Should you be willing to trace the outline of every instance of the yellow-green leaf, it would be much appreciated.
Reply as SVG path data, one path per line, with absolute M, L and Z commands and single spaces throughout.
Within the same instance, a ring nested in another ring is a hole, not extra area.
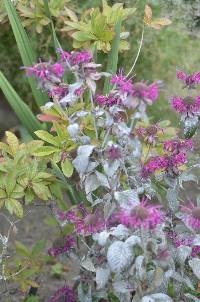
M 51 146 L 42 146 L 32 153 L 35 156 L 45 156 L 50 155 L 57 151 L 58 151 L 60 150 L 56 148 Z
M 47 142 L 55 146 L 59 146 L 59 143 L 57 137 L 55 137 L 46 131 L 42 130 L 39 130 L 34 132 L 38 137 L 46 142 Z
M 7 142 L 9 146 L 10 150 L 13 156 L 14 155 L 17 153 L 19 146 L 19 142 L 17 138 L 12 132 L 6 131 Z
M 71 162 L 67 157 L 61 164 L 62 171 L 66 177 L 71 177 L 73 173 L 73 166 Z
M 17 217 L 22 218 L 23 216 L 23 208 L 21 204 L 16 200 L 12 198 L 9 198 L 5 200 L 5 206 L 12 216 L 13 212 Z

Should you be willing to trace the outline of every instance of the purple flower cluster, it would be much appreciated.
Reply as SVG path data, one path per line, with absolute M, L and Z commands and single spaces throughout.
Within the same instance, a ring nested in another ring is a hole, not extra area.
M 143 82 L 139 82 L 134 84 L 133 96 L 143 100 L 147 102 L 148 103 L 152 103 L 156 101 L 158 97 L 158 87 L 157 83 L 153 83 L 149 85 Z
M 120 223 L 128 227 L 134 228 L 135 229 L 139 228 L 150 229 L 154 229 L 157 225 L 161 223 L 162 219 L 162 213 L 160 210 L 160 206 L 158 205 L 154 205 L 148 204 L 147 200 L 143 199 L 140 203 L 135 205 L 131 205 L 127 208 L 120 208 L 119 212 L 116 215 Z
M 189 206 L 181 206 L 181 210 L 183 215 L 182 214 L 182 219 L 186 226 L 193 229 L 193 230 L 200 231 L 200 207 L 195 205 L 190 201 L 188 205 Z
M 183 165 L 187 162 L 186 155 L 185 153 L 181 151 L 177 154 L 170 154 L 172 155 L 165 154 L 162 156 L 157 156 L 153 157 L 143 166 L 142 173 L 142 177 L 146 178 L 147 177 L 151 175 L 151 174 L 161 170 L 167 172 L 171 172 L 176 175 L 177 175 L 179 171 L 178 168 L 179 166 Z
M 67 252 L 75 245 L 75 241 L 73 237 L 73 236 L 70 235 L 63 238 L 59 239 L 55 241 L 55 246 L 51 247 L 48 251 L 48 254 L 53 257 L 55 257 L 62 254 Z
M 67 221 L 70 223 L 74 224 L 76 231 L 77 234 L 80 234 L 86 236 L 99 232 L 105 229 L 105 221 L 101 212 L 99 208 L 93 213 L 93 212 L 87 210 L 83 204 L 81 203 L 75 208 L 66 212 L 57 211 L 57 215 L 58 219 L 62 221 Z
M 66 302 L 74 302 L 76 301 L 75 296 L 75 295 L 72 289 L 66 285 L 56 291 L 52 297 L 50 298 L 48 302 L 61 302 L 59 301 Z
M 173 153 L 173 154 L 178 153 L 181 151 L 183 151 L 192 150 L 193 144 L 193 143 L 192 139 L 181 139 L 177 138 L 175 139 L 164 141 L 163 146 L 164 151 L 167 151 Z
M 177 70 L 176 74 L 177 78 L 178 79 L 184 83 L 185 87 L 191 88 L 195 88 L 193 87 L 197 84 L 200 84 L 200 72 L 196 72 L 189 75 L 184 72 L 180 70 Z
M 132 106 L 131 102 L 136 98 L 143 101 L 148 104 L 150 104 L 154 102 L 158 97 L 158 87 L 157 83 L 153 83 L 149 85 L 143 82 L 140 82 L 133 84 L 131 80 L 124 76 L 122 72 L 120 72 L 120 73 L 113 76 L 112 77 L 110 82 L 114 85 L 114 87 L 112 91 L 106 96 L 101 95 L 96 97 L 96 102 L 100 105 L 104 105 L 108 107 L 118 104 L 119 105 L 124 105 L 129 107 Z
M 190 115 L 199 115 L 200 113 L 200 96 L 198 96 L 195 98 L 189 97 L 183 98 L 174 96 L 174 97 L 171 98 L 171 105 L 175 111 L 181 114 Z
M 190 139 L 186 140 L 177 138 L 176 139 L 168 140 L 163 142 L 163 148 L 165 152 L 169 152 L 161 156 L 156 156 L 151 158 L 143 167 L 142 172 L 142 176 L 145 178 L 158 171 L 164 171 L 169 173 L 171 172 L 175 175 L 177 175 L 179 171 L 178 168 L 179 166 L 184 165 L 187 161 L 186 151 L 191 149 L 193 145 L 192 140 Z
M 115 105 L 120 105 L 121 103 L 121 99 L 113 94 L 111 93 L 107 96 L 100 95 L 96 97 L 96 103 L 101 106 L 103 105 L 109 107 Z
M 125 94 L 132 94 L 133 92 L 133 85 L 130 79 L 127 79 L 122 73 L 122 72 L 119 74 L 117 74 L 112 77 L 110 83 L 111 81 L 111 84 L 115 85 L 117 89 L 118 89 L 120 93 Z
M 89 51 L 73 52 L 68 52 L 61 49 L 57 49 L 57 53 L 58 52 L 60 56 L 60 60 L 63 62 L 65 62 L 67 61 L 71 66 L 76 65 L 82 64 L 84 63 L 88 63 L 92 61 L 92 56 L 90 52 Z
M 200 255 L 200 246 L 195 246 L 193 245 L 193 241 L 194 241 L 192 237 L 182 237 L 178 236 L 178 234 L 174 232 L 173 231 L 171 235 L 170 233 L 170 238 L 171 238 L 175 247 L 177 248 L 181 246 L 187 246 L 192 247 L 191 257 L 192 255 L 192 257 L 196 257 L 199 253 Z
M 162 130 L 158 125 L 154 124 L 145 128 L 143 127 L 136 128 L 136 134 L 146 142 L 146 143 L 151 145 L 152 144 L 154 145 L 156 141 L 157 136 L 159 132 L 163 132 L 163 128 Z

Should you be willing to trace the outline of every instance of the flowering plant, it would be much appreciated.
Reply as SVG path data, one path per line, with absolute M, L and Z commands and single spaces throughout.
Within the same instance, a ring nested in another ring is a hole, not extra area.
M 199 197 L 193 200 L 185 193 L 186 183 L 198 182 L 195 172 L 199 167 L 198 157 L 192 152 L 194 146 L 194 137 L 198 123 L 199 97 L 195 97 L 189 105 L 180 97 L 171 97 L 172 107 L 180 114 L 185 126 L 184 132 L 172 130 L 167 121 L 150 125 L 146 109 L 157 100 L 159 93 L 158 81 L 150 84 L 141 81 L 137 82 L 133 80 L 122 71 L 115 74 L 101 71 L 102 66 L 94 61 L 92 53 L 88 50 L 67 52 L 60 48 L 56 50 L 59 58 L 56 62 L 41 62 L 24 68 L 28 77 L 34 77 L 38 83 L 38 87 L 47 93 L 50 99 L 41 109 L 43 113 L 38 116 L 39 121 L 51 122 L 50 130 L 39 130 L 34 133 L 40 140 L 34 141 L 29 145 L 19 145 L 15 137 L 8 133 L 8 144 L 2 144 L 1 172 L 4 179 L 12 178 L 9 171 L 19 164 L 22 170 L 15 176 L 15 182 L 8 186 L 5 181 L 0 182 L 1 206 L 5 205 L 10 214 L 15 214 L 19 217 L 23 217 L 23 207 L 35 202 L 35 195 L 41 200 L 47 200 L 55 221 L 59 227 L 59 237 L 47 251 L 52 262 L 55 257 L 66 263 L 66 256 L 75 263 L 78 272 L 69 280 L 71 285 L 66 284 L 50 296 L 48 301 L 81 301 L 113 301 L 142 302 L 199 301 L 198 281 L 200 277 L 200 210 Z M 12 268 L 7 267 L 7 256 L 8 236 L 0 236 L 2 248 L 1 277 L 4 281 L 15 279 L 21 273 L 21 269 L 11 273 Z M 190 89 L 199 84 L 199 71 L 189 76 L 179 71 L 176 76 Z M 70 183 L 76 193 L 74 202 L 63 202 L 63 186 Z M 110 90 L 101 94 L 101 81 L 106 76 Z M 21 166 L 29 162 L 32 169 L 24 171 Z M 11 229 L 16 224 L 10 221 Z

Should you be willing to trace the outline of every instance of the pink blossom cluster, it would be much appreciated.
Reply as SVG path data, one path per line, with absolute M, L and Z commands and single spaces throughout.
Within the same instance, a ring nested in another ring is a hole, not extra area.
M 57 290 L 54 294 L 48 301 L 49 302 L 61 302 L 59 301 L 66 302 L 75 302 L 75 300 L 76 302 L 75 295 L 72 289 L 66 285 L 62 287 Z
M 122 157 L 122 153 L 118 146 L 112 145 L 108 147 L 106 151 L 106 156 L 108 159 L 112 161 L 112 160 L 116 160 L 121 158 Z
M 134 84 L 133 94 L 132 94 L 133 96 L 143 100 L 147 102 L 147 103 L 151 102 L 155 102 L 157 100 L 158 96 L 158 86 L 156 82 L 153 83 L 149 85 L 143 82 L 139 82 Z
M 162 131 L 163 133 L 163 129 L 160 128 L 156 123 L 145 128 L 143 127 L 136 128 L 136 134 L 146 142 L 146 143 L 150 144 L 150 145 L 155 143 L 158 133 Z
M 161 223 L 163 216 L 162 212 L 160 210 L 160 205 L 156 205 L 148 204 L 148 200 L 143 198 L 140 202 L 139 204 L 133 205 L 130 204 L 128 208 L 123 208 L 122 206 L 116 216 L 121 224 L 135 229 L 139 228 L 148 229 L 154 229 L 157 225 Z
M 171 172 L 175 174 L 179 173 L 178 172 L 178 167 L 186 163 L 187 162 L 186 155 L 183 151 L 180 152 L 176 154 L 170 154 L 172 155 L 165 154 L 162 156 L 157 156 L 153 157 L 143 166 L 142 173 L 142 177 L 146 178 L 147 177 L 156 172 L 156 171 L 160 171 Z
M 111 92 L 110 94 L 106 96 L 100 95 L 96 97 L 96 102 L 97 104 L 102 106 L 103 105 L 109 107 L 115 105 L 120 105 L 121 103 L 121 99 L 113 94 Z
M 72 51 L 74 52 L 68 52 L 61 49 L 57 49 L 57 51 L 60 55 L 60 59 L 62 62 L 66 62 L 67 61 L 71 66 L 76 65 L 78 65 L 84 63 L 88 63 L 92 61 L 92 56 L 90 52 L 88 51 L 82 51 L 78 52 Z
M 63 221 L 67 220 L 66 221 L 75 225 L 76 233 L 82 235 L 87 236 L 101 231 L 105 229 L 106 224 L 102 214 L 99 208 L 93 213 L 93 212 L 87 210 L 83 204 L 82 203 L 77 206 L 77 207 L 70 210 L 66 212 L 58 211 L 57 212 L 57 216 L 59 220 Z
M 158 97 L 158 87 L 157 83 L 153 83 L 149 85 L 143 82 L 140 82 L 133 84 L 131 80 L 124 76 L 122 72 L 118 73 L 120 74 L 113 75 L 110 82 L 114 87 L 110 94 L 106 96 L 100 95 L 96 97 L 96 102 L 100 105 L 108 106 L 109 107 L 117 104 L 119 105 L 123 105 L 128 106 L 131 101 L 131 99 L 129 99 L 127 104 L 127 98 L 138 98 L 143 101 L 150 104 L 151 103 L 155 101 Z
M 191 236 L 183 237 L 178 236 L 178 234 L 174 232 L 173 231 L 170 235 L 170 237 L 172 240 L 175 247 L 177 248 L 181 246 L 187 246 L 192 247 L 191 255 L 192 257 L 196 257 L 199 253 L 200 255 L 200 246 L 194 246 L 193 243 L 194 240 L 193 239 Z
M 183 139 L 175 138 L 175 139 L 164 141 L 163 146 L 164 151 L 167 151 L 173 153 L 180 153 L 178 152 L 183 151 L 192 150 L 193 144 L 193 143 L 192 139 Z
M 110 83 L 111 81 L 111 84 L 115 85 L 120 92 L 120 93 L 125 94 L 132 94 L 133 92 L 133 85 L 130 79 L 127 79 L 122 73 L 122 72 L 118 74 L 117 74 L 112 77 Z
M 51 256 L 55 257 L 59 255 L 63 254 L 67 252 L 75 245 L 75 241 L 73 237 L 73 236 L 70 235 L 60 239 L 63 239 L 56 242 L 56 246 L 52 247 L 48 249 L 48 254 Z
M 184 72 L 180 70 L 177 70 L 176 74 L 177 78 L 178 79 L 184 83 L 186 87 L 190 88 L 194 88 L 194 85 L 199 84 L 200 84 L 200 72 L 196 72 L 191 74 L 187 74 Z
M 183 215 L 182 214 L 182 219 L 186 226 L 193 229 L 193 230 L 200 231 L 200 207 L 195 205 L 191 200 L 188 205 L 189 206 L 181 206 L 181 210 Z
M 174 97 L 171 98 L 171 105 L 175 111 L 181 114 L 192 115 L 196 115 L 200 114 L 200 96 L 198 96 L 195 98 L 189 97 L 183 98 L 174 96 Z
M 44 62 L 40 62 L 30 67 L 25 67 L 27 77 L 28 76 L 34 76 L 39 79 L 44 80 L 46 80 L 53 76 L 57 77 L 58 78 L 62 78 L 62 77 L 64 73 L 64 68 L 62 64 L 61 63 L 57 63 L 53 64 Z

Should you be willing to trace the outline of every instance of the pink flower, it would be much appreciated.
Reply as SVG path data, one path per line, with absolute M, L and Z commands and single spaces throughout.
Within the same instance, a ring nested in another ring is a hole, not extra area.
M 136 229 L 139 228 L 149 229 L 153 229 L 159 224 L 162 222 L 162 218 L 163 214 L 160 210 L 160 206 L 158 205 L 153 205 L 147 204 L 147 200 L 143 200 L 139 203 L 141 204 L 134 205 L 130 205 L 129 208 L 120 208 L 119 212 L 117 215 L 120 223 L 125 225 Z
M 111 93 L 107 96 L 100 95 L 96 97 L 96 101 L 98 105 L 110 107 L 117 104 L 120 105 L 121 103 L 121 101 L 118 96 L 117 98 L 114 94 Z
M 59 77 L 59 78 L 63 76 L 64 72 L 64 70 L 63 66 L 59 63 L 56 63 L 52 65 L 51 68 L 52 72 L 58 77 Z
M 122 156 L 121 151 L 118 146 L 113 145 L 109 147 L 108 148 L 106 151 L 106 155 L 109 160 L 116 160 L 121 158 Z
M 186 163 L 187 162 L 186 155 L 185 153 L 181 151 L 180 153 L 168 155 L 166 154 L 162 156 L 157 156 L 152 158 L 143 166 L 142 171 L 142 177 L 145 178 L 149 176 L 154 172 L 162 170 L 168 173 L 172 173 L 176 175 L 179 172 L 178 167 Z
M 179 113 L 185 113 L 187 112 L 187 108 L 186 104 L 185 104 L 183 99 L 180 97 L 175 97 L 171 98 L 171 104 L 174 110 Z
M 196 206 L 190 201 L 188 205 L 189 206 L 181 206 L 181 210 L 183 214 L 182 219 L 187 226 L 197 231 L 199 231 L 200 229 L 200 207 Z
M 177 138 L 177 139 L 168 140 L 163 142 L 163 147 L 165 151 L 168 151 L 172 153 L 179 153 L 179 151 L 190 150 L 191 150 L 193 146 L 193 142 L 192 139 L 185 139 L 187 140 Z
M 136 129 L 136 133 L 143 139 L 144 139 L 145 142 L 149 144 L 155 144 L 158 132 L 162 131 L 162 130 L 158 125 L 154 124 L 155 125 L 150 125 L 150 126 L 146 128 L 142 127 L 140 127 Z
M 72 52 L 70 59 L 71 65 L 76 64 L 74 65 L 78 65 L 82 63 L 89 63 L 92 59 L 91 53 L 87 51 L 84 51 L 80 52 Z
M 176 96 L 171 98 L 171 105 L 176 112 L 183 114 L 199 115 L 200 113 L 200 96 L 198 96 L 194 99 L 191 97 L 185 97 L 187 98 L 176 97 Z
M 48 254 L 53 257 L 55 257 L 59 255 L 67 252 L 75 245 L 75 241 L 73 237 L 71 236 L 66 236 L 65 238 L 61 238 L 55 241 L 54 246 L 48 250 Z
M 116 85 L 117 89 L 119 89 L 119 91 L 123 94 L 131 94 L 133 91 L 133 85 L 130 79 L 127 79 L 122 73 L 122 72 L 118 74 L 117 74 L 112 77 L 110 82 L 112 83 L 110 84 Z
M 50 302 L 61 302 L 59 301 L 66 302 L 74 302 L 76 301 L 75 296 L 75 295 L 72 289 L 66 285 L 64 286 L 63 287 L 58 289 L 50 299 L 50 300 L 47 301 Z
M 66 87 L 61 87 L 57 86 L 56 88 L 56 86 L 52 88 L 48 93 L 49 96 L 52 97 L 57 97 L 58 99 L 62 98 L 67 95 L 68 91 L 68 88 Z
M 83 204 L 79 204 L 77 207 L 64 213 L 60 211 L 57 212 L 58 218 L 63 221 L 66 220 L 70 223 L 74 224 L 77 234 L 80 234 L 86 236 L 99 232 L 105 229 L 106 224 L 100 209 L 97 209 L 94 213 L 86 209 Z
M 180 70 L 178 70 L 176 74 L 177 78 L 178 79 L 183 82 L 184 82 L 185 86 L 188 86 L 188 88 L 194 88 L 195 83 L 196 84 L 200 84 L 200 72 L 196 72 L 189 75 L 184 72 Z
M 70 53 L 59 48 L 58 47 L 57 52 L 58 54 L 59 52 L 61 61 L 66 62 L 64 61 L 69 61 L 71 57 L 71 53 Z
M 157 83 L 153 83 L 148 86 L 146 83 L 142 82 L 139 82 L 134 84 L 133 96 L 140 98 L 143 100 L 145 100 L 147 102 L 155 102 L 158 97 L 158 87 Z

